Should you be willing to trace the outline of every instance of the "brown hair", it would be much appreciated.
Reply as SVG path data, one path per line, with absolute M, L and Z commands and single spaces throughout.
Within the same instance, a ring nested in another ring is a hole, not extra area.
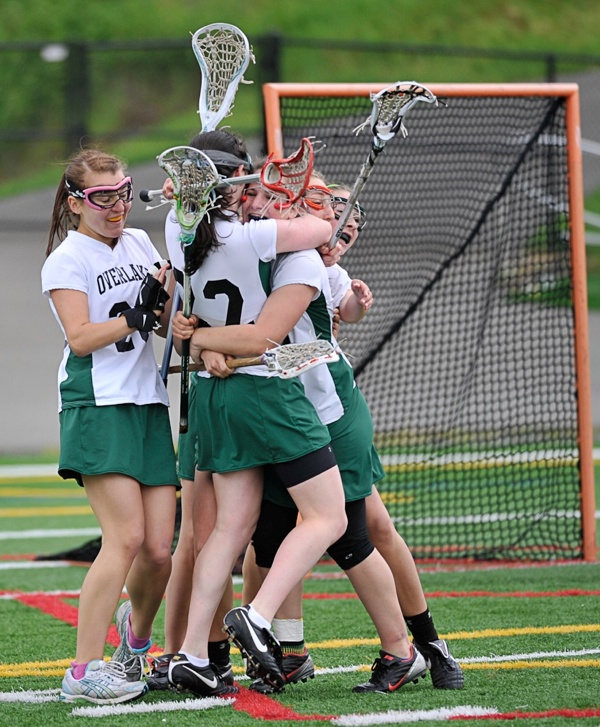
M 209 158 L 213 159 L 218 172 L 226 177 L 230 176 L 233 171 L 243 164 L 246 172 L 251 172 L 253 168 L 252 161 L 248 153 L 245 141 L 237 133 L 222 129 L 198 133 L 191 142 L 190 146 L 206 153 Z M 185 273 L 193 274 L 202 264 L 210 252 L 216 249 L 220 244 L 215 229 L 215 219 L 230 219 L 232 215 L 228 211 L 231 204 L 231 193 L 220 188 L 214 200 L 215 205 L 208 214 L 203 217 L 196 231 L 195 241 L 190 250 Z
M 84 189 L 86 175 L 90 173 L 114 173 L 126 170 L 126 165 L 121 159 L 96 149 L 83 149 L 72 156 L 67 163 L 65 170 L 58 185 L 53 208 L 46 255 L 47 258 L 52 251 L 55 239 L 58 238 L 59 242 L 65 239 L 69 230 L 78 228 L 79 220 L 79 215 L 73 214 L 69 208 L 67 180 L 72 188 Z

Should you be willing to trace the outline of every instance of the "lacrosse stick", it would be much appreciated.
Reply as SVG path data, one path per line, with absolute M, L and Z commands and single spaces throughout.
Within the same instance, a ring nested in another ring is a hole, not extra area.
M 172 298 L 170 317 L 168 327 L 160 370 L 160 375 L 166 387 L 169 373 L 169 365 L 172 353 L 173 343 L 172 321 L 182 301 L 179 287 L 176 283 Z
M 222 23 L 214 23 L 198 29 L 192 36 L 192 48 L 201 70 L 201 88 L 199 100 L 199 113 L 203 131 L 213 131 L 223 119 L 230 115 L 239 84 L 244 82 L 243 75 L 251 61 L 255 61 L 248 39 L 240 29 L 233 25 Z
M 268 349 L 263 355 L 255 357 L 230 359 L 226 362 L 230 370 L 249 366 L 265 365 L 271 374 L 283 378 L 293 378 L 320 364 L 330 364 L 339 360 L 339 356 L 331 343 L 325 340 L 318 339 L 309 342 L 283 345 Z M 204 364 L 190 364 L 189 371 L 205 371 Z M 182 371 L 182 366 L 175 365 L 169 368 L 169 373 L 178 373 Z
M 404 117 L 409 110 L 420 101 L 437 104 L 436 96 L 426 87 L 410 80 L 410 82 L 398 82 L 371 96 L 373 106 L 370 118 L 354 130 L 357 134 L 369 125 L 373 136 L 370 152 L 360 171 L 359 175 L 346 202 L 346 206 L 339 219 L 335 230 L 329 244 L 330 249 L 336 245 L 352 212 L 359 195 L 366 183 L 378 156 L 383 150 L 386 143 L 400 131 L 403 137 L 407 137 L 407 131 L 403 122 Z
M 283 207 L 289 207 L 297 201 L 307 187 L 312 170 L 314 154 L 310 140 L 305 138 L 297 152 L 286 159 L 269 159 L 262 169 L 260 175 L 246 175 L 224 179 L 220 177 L 207 156 L 189 147 L 178 147 L 165 151 L 162 156 L 179 149 L 188 149 L 204 157 L 211 165 L 217 180 L 208 190 L 207 195 L 214 189 L 231 184 L 245 184 L 258 181 L 275 194 L 287 201 L 278 203 Z M 187 404 L 189 387 L 187 373 L 182 376 L 181 391 L 181 412 L 185 413 L 185 419 L 180 413 L 180 431 L 184 434 L 187 429 Z M 172 332 L 170 324 L 165 346 L 161 371 L 161 375 L 165 384 L 170 370 L 168 366 L 173 348 Z M 191 310 L 187 262 L 184 262 L 184 278 L 183 315 L 189 317 Z M 177 193 L 178 188 L 175 179 L 178 175 L 178 171 L 174 171 L 175 178 L 160 161 L 159 156 L 159 163 L 174 181 L 175 195 L 173 201 L 178 219 L 180 203 Z M 182 364 L 185 356 L 189 366 L 189 340 L 182 342 Z M 144 190 L 144 200 L 161 194 L 161 190 Z M 195 238 L 192 233 L 188 248 Z M 190 180 L 190 184 L 198 184 L 198 181 Z M 187 247 L 184 243 L 184 261 Z M 202 180 L 198 191 L 202 192 Z M 173 303 L 172 310 L 176 310 Z
M 298 200 L 307 188 L 313 168 L 314 154 L 312 143 L 308 138 L 303 138 L 299 148 L 295 153 L 283 160 L 274 160 L 272 153 L 268 158 L 261 172 L 260 179 L 262 185 L 272 192 L 280 196 L 286 195 L 287 200 L 276 203 L 282 208 L 288 208 Z
M 273 193 L 286 199 L 282 206 L 288 207 L 299 199 L 308 185 L 313 167 L 314 153 L 312 145 L 309 139 L 303 138 L 299 149 L 289 157 L 282 159 L 275 159 L 270 156 L 262 168 L 260 174 L 251 174 L 219 179 L 217 189 L 228 186 L 243 185 L 258 182 Z M 142 189 L 139 194 L 140 199 L 145 202 L 149 202 L 163 194 L 161 189 L 152 190 Z
M 158 157 L 158 164 L 171 178 L 174 188 L 174 208 L 181 230 L 179 238 L 184 254 L 183 316 L 189 318 L 191 314 L 191 283 L 189 269 L 191 247 L 195 239 L 196 230 L 201 221 L 210 208 L 211 196 L 220 179 L 219 175 L 214 165 L 206 155 L 191 147 L 181 146 L 168 149 Z M 180 433 L 187 432 L 188 416 L 189 379 L 188 375 L 189 357 L 189 339 L 182 341 L 181 365 L 182 371 L 180 393 Z
M 221 120 L 230 115 L 239 83 L 244 82 L 243 75 L 250 62 L 255 62 L 248 40 L 242 31 L 235 26 L 223 23 L 216 23 L 199 28 L 192 36 L 192 48 L 199 65 L 201 74 L 201 86 L 198 111 L 203 132 L 215 130 Z M 168 368 L 173 346 L 171 329 L 168 331 L 161 370 L 161 374 L 165 383 L 168 375 Z M 145 209 L 154 209 L 170 201 L 162 198 L 162 190 L 142 190 L 139 195 L 143 202 L 149 202 L 156 197 L 161 197 L 161 202 L 154 207 L 150 206 Z M 188 293 L 188 310 L 190 304 Z

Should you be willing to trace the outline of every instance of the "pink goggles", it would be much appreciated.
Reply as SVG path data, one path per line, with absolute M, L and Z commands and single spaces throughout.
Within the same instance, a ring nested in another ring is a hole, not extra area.
M 132 201 L 133 197 L 133 189 L 131 177 L 126 177 L 124 180 L 113 186 L 96 186 L 81 190 L 67 180 L 65 182 L 69 195 L 78 198 L 83 199 L 88 206 L 97 210 L 107 210 L 111 209 L 120 201 L 126 204 Z

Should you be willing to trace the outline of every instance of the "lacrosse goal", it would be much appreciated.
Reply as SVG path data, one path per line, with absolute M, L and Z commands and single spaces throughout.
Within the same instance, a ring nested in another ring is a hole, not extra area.
M 378 488 L 399 530 L 418 559 L 522 560 L 596 559 L 596 551 L 582 186 L 578 86 L 569 84 L 467 85 L 427 85 L 442 104 L 416 106 L 406 120 L 407 137 L 389 141 L 359 199 L 367 214 L 366 228 L 342 262 L 351 276 L 363 278 L 374 291 L 375 305 L 360 325 L 342 325 L 339 336 L 343 348 L 353 359 L 357 380 L 372 409 L 378 448 L 388 474 Z M 315 166 L 328 180 L 353 185 L 370 145 L 369 134 L 353 132 L 372 112 L 370 96 L 387 84 L 266 84 L 264 90 L 268 151 L 281 156 L 295 149 L 303 137 L 312 136 L 325 147 L 315 154 Z

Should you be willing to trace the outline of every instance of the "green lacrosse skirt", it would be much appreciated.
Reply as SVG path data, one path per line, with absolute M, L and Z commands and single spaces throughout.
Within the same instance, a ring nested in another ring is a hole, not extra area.
M 302 386 L 297 379 L 284 379 L 237 373 L 225 379 L 214 377 L 198 377 L 194 407 L 190 414 L 191 424 L 197 433 L 197 449 L 196 465 L 198 469 L 222 473 L 242 470 L 271 463 L 289 462 L 326 446 L 330 441 L 329 431 L 320 421 L 314 407 L 306 397 Z
M 59 475 L 65 479 L 74 478 L 83 487 L 82 477 L 115 473 L 126 475 L 147 486 L 173 485 L 179 487 L 168 408 L 162 404 L 136 405 L 131 403 L 107 406 L 88 406 L 65 409 L 60 414 L 60 440 Z
M 355 386 L 351 400 L 345 414 L 339 419 L 328 426 L 331 437 L 331 445 L 339 467 L 342 479 L 346 501 L 352 501 L 364 498 L 371 494 L 372 485 L 382 479 L 385 475 L 380 459 L 373 443 L 374 432 L 372 418 L 365 399 L 359 388 Z M 279 482 L 273 470 L 267 470 L 265 474 L 265 484 L 264 497 L 277 504 L 288 507 L 295 507 L 292 499 Z

